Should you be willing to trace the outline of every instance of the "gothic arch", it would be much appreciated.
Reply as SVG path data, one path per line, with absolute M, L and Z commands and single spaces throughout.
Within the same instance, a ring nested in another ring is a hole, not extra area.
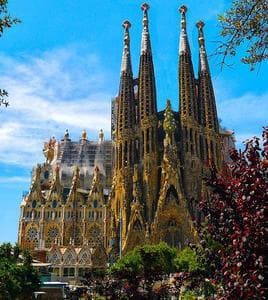
M 140 219 L 136 219 L 133 224 L 133 230 L 138 231 L 142 231 L 142 225 L 140 221 L 138 220 Z
M 48 252 L 47 257 L 49 263 L 57 265 L 61 264 L 62 260 L 62 254 L 58 247 L 54 247 Z
M 68 247 L 63 255 L 63 264 L 66 265 L 72 265 L 76 264 L 77 260 L 77 255 L 74 248 L 72 247 Z
M 179 199 L 177 191 L 174 186 L 175 185 L 172 185 L 168 188 L 165 199 L 165 204 L 170 205 L 168 204 L 177 203 L 175 204 L 180 205 Z
M 83 247 L 80 251 L 78 255 L 78 264 L 81 265 L 90 265 L 91 263 L 91 252 L 93 249 L 89 246 L 83 246 Z

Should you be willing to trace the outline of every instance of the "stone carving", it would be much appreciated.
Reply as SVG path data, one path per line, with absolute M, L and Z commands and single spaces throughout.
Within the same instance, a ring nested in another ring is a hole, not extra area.
M 51 164 L 51 162 L 52 162 L 54 158 L 54 154 L 55 150 L 56 141 L 55 137 L 51 137 L 49 141 L 44 143 L 43 153 L 46 159 L 46 163 Z

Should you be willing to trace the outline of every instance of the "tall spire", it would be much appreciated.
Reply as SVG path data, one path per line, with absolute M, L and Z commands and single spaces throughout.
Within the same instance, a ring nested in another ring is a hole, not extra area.
M 205 46 L 205 41 L 204 37 L 203 28 L 205 24 L 200 20 L 196 25 L 198 29 L 199 53 L 199 72 L 198 76 L 199 86 L 199 101 L 200 105 L 199 114 L 199 122 L 207 128 L 212 130 L 218 133 L 219 129 L 217 114 L 215 98 L 214 93 L 208 62 Z
M 204 72 L 209 72 L 209 68 L 208 63 L 205 46 L 205 42 L 204 38 L 203 27 L 205 26 L 204 22 L 200 21 L 196 24 L 196 25 L 198 29 L 198 34 L 199 52 L 199 71 Z
M 134 93 L 133 76 L 131 63 L 130 48 L 130 42 L 129 29 L 131 25 L 129 21 L 124 21 L 122 25 L 124 29 L 124 40 L 122 60 L 121 67 L 121 74 L 120 81 L 119 94 L 117 100 L 118 105 L 117 114 L 116 136 L 117 144 L 117 155 L 116 164 L 119 169 L 124 165 L 127 165 L 132 163 L 134 157 L 132 147 L 132 142 L 129 138 L 132 134 L 134 128 L 135 122 L 135 108 Z
M 124 35 L 124 43 L 122 59 L 121 68 L 121 76 L 123 72 L 128 72 L 126 73 L 132 74 L 132 70 L 130 54 L 130 40 L 129 29 L 131 26 L 131 24 L 128 20 L 124 21 L 122 25 L 125 30 Z
M 179 10 L 181 14 L 181 24 L 180 41 L 179 50 L 180 54 L 183 53 L 189 53 L 190 55 L 190 49 L 187 35 L 186 26 L 186 17 L 187 7 L 184 5 L 182 5 L 179 9 Z
M 148 13 L 149 5 L 145 3 L 141 7 L 143 14 L 143 26 L 141 44 L 141 51 L 139 69 L 138 99 L 139 103 L 139 110 L 140 156 L 143 163 L 143 178 L 144 186 L 145 218 L 149 224 L 151 223 L 153 218 L 153 203 L 155 200 L 157 191 L 155 183 L 157 180 L 157 171 L 158 153 L 158 121 L 157 112 L 156 89 L 153 60 L 148 23 Z
M 141 54 L 148 52 L 151 54 L 151 47 L 149 31 L 148 26 L 149 23 L 148 18 L 148 14 L 149 6 L 147 3 L 143 3 L 145 4 L 142 4 L 141 8 L 143 11 L 143 29 L 142 33 L 141 50 Z
M 181 122 L 184 124 L 190 121 L 197 121 L 198 119 L 197 105 L 195 82 L 193 66 L 191 57 L 191 53 L 188 40 L 186 28 L 186 17 L 187 7 L 183 5 L 179 10 L 181 14 L 181 29 L 180 33 L 179 56 L 179 76 L 180 98 L 180 110 Z
M 133 78 L 131 62 L 130 49 L 130 43 L 129 28 L 131 27 L 131 23 L 128 21 L 124 21 L 123 26 L 125 30 L 124 35 L 124 45 L 122 58 L 120 83 L 118 101 L 118 114 L 117 133 L 122 134 L 125 129 L 133 127 L 135 118 L 133 114 L 134 112 L 134 97 Z
M 153 61 L 148 24 L 148 13 L 149 5 L 145 3 L 141 7 L 143 14 L 143 25 L 141 45 L 141 52 L 139 70 L 139 91 L 140 119 L 142 120 L 147 117 L 156 113 L 157 112 L 156 99 L 156 94 L 155 81 Z

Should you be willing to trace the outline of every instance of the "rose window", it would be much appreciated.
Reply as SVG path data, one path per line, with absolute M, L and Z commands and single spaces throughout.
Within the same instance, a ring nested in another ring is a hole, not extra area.
M 36 228 L 32 227 L 28 230 L 27 235 L 28 240 L 32 240 L 31 241 L 38 239 L 38 232 Z
M 48 234 L 51 239 L 55 238 L 59 235 L 59 231 L 57 227 L 53 227 L 48 230 Z

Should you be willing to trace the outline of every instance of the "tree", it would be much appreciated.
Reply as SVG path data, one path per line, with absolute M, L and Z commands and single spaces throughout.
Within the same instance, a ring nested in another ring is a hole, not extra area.
M 32 261 L 30 254 L 26 252 L 22 252 L 18 246 L 13 246 L 9 244 L 2 244 L 0 247 L 0 299 L 7 300 L 12 300 L 16 299 L 21 300 L 31 299 L 34 291 L 38 290 L 40 283 L 37 274 L 31 265 Z
M 256 65 L 267 59 L 268 55 L 267 51 L 268 47 L 268 35 L 267 18 L 268 4 L 267 0 L 233 0 L 232 7 L 222 15 L 219 16 L 219 20 L 221 28 L 221 34 L 224 39 L 220 44 L 216 52 L 222 56 L 222 65 L 226 63 L 226 57 L 236 55 L 238 48 L 246 51 L 241 59 L 242 63 L 250 65 L 252 71 Z
M 161 243 L 157 245 L 146 245 L 137 247 L 126 255 L 112 266 L 110 271 L 113 276 L 119 280 L 124 281 L 123 287 L 129 298 L 138 299 L 138 289 L 143 286 L 144 286 L 148 298 L 152 300 L 154 281 L 161 280 L 172 272 L 174 272 L 176 267 L 175 260 L 177 254 L 177 250 L 168 246 L 166 243 Z
M 263 134 L 264 146 L 262 150 L 259 144 L 259 139 L 255 137 L 247 141 L 244 152 L 233 150 L 231 154 L 232 163 L 223 174 L 219 174 L 213 167 L 211 170 L 211 174 L 207 181 L 208 186 L 211 188 L 211 194 L 208 199 L 204 199 L 201 203 L 201 209 L 207 221 L 207 232 L 213 241 L 217 242 L 219 246 L 213 249 L 207 247 L 207 238 L 203 235 L 201 242 L 208 264 L 214 264 L 210 276 L 215 279 L 221 286 L 221 293 L 218 292 L 218 299 L 265 299 L 264 271 L 265 241 L 265 210 L 268 197 L 268 127 L 265 127 Z
M 2 36 L 4 31 L 6 28 L 10 28 L 11 26 L 20 22 L 19 19 L 15 18 L 13 18 L 9 15 L 7 7 L 8 3 L 8 0 L 0 0 L 0 37 Z M 8 106 L 9 104 L 7 100 L 8 94 L 6 90 L 2 89 L 0 89 L 0 106 L 3 105 Z
M 207 298 L 214 295 L 216 290 L 215 281 L 211 278 L 212 270 L 214 271 L 215 267 L 211 261 L 215 260 L 213 255 L 213 260 L 209 259 L 209 253 L 204 251 L 205 247 L 199 244 L 197 245 L 191 244 L 179 252 L 175 261 L 176 264 L 176 268 L 179 273 L 176 274 L 174 283 L 177 291 L 177 294 L 181 296 L 182 299 L 195 299 L 199 297 L 203 297 Z M 211 254 L 213 249 L 218 246 L 211 239 L 207 239 L 207 246 Z

